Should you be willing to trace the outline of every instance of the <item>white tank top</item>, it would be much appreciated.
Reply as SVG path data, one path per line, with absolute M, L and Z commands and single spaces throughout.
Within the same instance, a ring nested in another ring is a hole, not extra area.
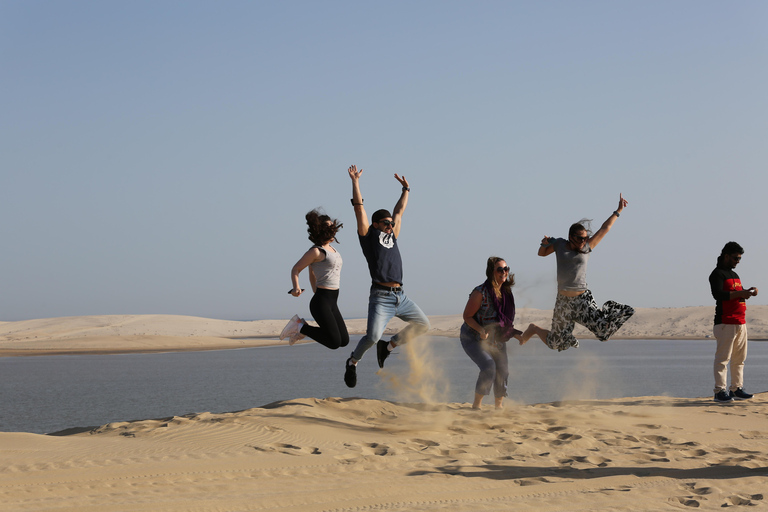
M 316 286 L 321 288 L 332 289 L 339 289 L 340 283 L 340 275 L 342 264 L 342 259 L 339 251 L 327 251 L 320 246 L 314 246 L 326 255 L 323 261 L 311 263 L 310 266 L 316 278 Z

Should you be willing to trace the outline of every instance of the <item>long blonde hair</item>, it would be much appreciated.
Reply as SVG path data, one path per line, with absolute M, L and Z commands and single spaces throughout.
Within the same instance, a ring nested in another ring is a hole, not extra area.
M 500 297 L 502 292 L 511 293 L 511 288 L 515 285 L 514 274 L 510 273 L 505 282 L 501 284 L 501 286 L 497 287 L 494 277 L 496 270 L 496 266 L 499 261 L 507 261 L 503 258 L 495 256 L 490 256 L 487 261 L 486 274 L 488 280 L 493 287 L 497 297 Z

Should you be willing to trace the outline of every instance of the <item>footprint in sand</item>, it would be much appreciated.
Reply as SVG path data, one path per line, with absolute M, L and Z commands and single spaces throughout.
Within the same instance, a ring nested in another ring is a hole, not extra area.
M 431 440 L 420 439 L 416 438 L 417 439 L 411 439 L 410 442 L 415 444 L 421 447 L 422 448 L 426 448 L 439 446 L 439 443 Z
M 650 436 L 645 436 L 642 438 L 653 443 L 659 445 L 667 445 L 671 444 L 671 440 L 668 438 L 664 436 L 652 435 L 648 435 Z
M 758 504 L 754 502 L 763 500 L 763 494 L 756 494 L 754 495 L 749 495 L 745 497 L 744 496 L 734 495 L 729 496 L 726 501 L 721 507 L 726 507 L 731 505 L 740 506 L 754 506 Z
M 527 486 L 543 484 L 547 483 L 551 483 L 547 478 L 541 477 L 533 477 L 535 478 L 530 478 L 518 480 L 514 482 L 521 486 Z
M 582 439 L 582 436 L 578 434 L 563 433 L 558 436 L 557 439 L 551 442 L 549 446 L 558 446 L 570 443 L 577 440 Z
M 365 449 L 362 452 L 367 455 L 370 454 L 378 456 L 394 455 L 396 454 L 394 449 L 386 445 L 375 443 L 371 443 L 363 446 L 368 449 Z
M 257 451 L 264 452 L 277 452 L 289 455 L 318 455 L 322 453 L 318 447 L 302 447 L 285 443 L 273 443 L 265 446 L 250 446 Z
M 700 502 L 697 500 L 691 497 L 678 497 L 676 498 L 675 498 L 678 502 L 685 506 L 697 508 L 700 507 Z
M 719 491 L 719 489 L 711 487 L 704 487 L 696 488 L 697 483 L 688 483 L 681 486 L 690 492 L 699 496 L 703 496 L 712 494 Z
M 690 450 L 682 452 L 683 456 L 686 458 L 699 458 L 708 455 L 708 451 L 701 449 L 693 449 L 695 450 Z

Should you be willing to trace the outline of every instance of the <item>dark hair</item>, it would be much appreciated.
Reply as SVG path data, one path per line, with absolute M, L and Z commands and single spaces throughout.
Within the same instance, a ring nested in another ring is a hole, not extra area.
M 592 237 L 591 223 L 591 219 L 587 219 L 585 218 L 576 223 L 572 224 L 569 229 L 568 237 L 569 241 L 576 233 L 582 231 L 586 231 L 588 237 Z M 581 251 L 579 252 L 586 253 L 586 251 Z
M 321 213 L 318 209 L 314 209 L 307 213 L 305 217 L 308 226 L 307 231 L 309 234 L 308 238 L 315 244 L 320 246 L 331 241 L 335 241 L 339 243 L 336 237 L 336 233 L 344 226 L 335 219 L 331 219 L 328 215 Z M 330 226 L 326 223 L 330 221 Z
M 720 255 L 717 260 L 717 264 L 720 265 L 722 262 L 725 255 L 737 254 L 742 255 L 744 254 L 744 249 L 738 243 L 733 241 L 729 241 L 723 248 Z
M 486 275 L 489 282 L 493 283 L 494 281 L 493 277 L 496 271 L 496 266 L 499 261 L 507 261 L 503 258 L 494 256 L 492 256 L 487 259 Z M 507 280 L 503 283 L 501 287 L 503 291 L 507 292 L 511 292 L 511 288 L 515 283 L 514 278 L 514 274 L 510 273 L 507 278 Z

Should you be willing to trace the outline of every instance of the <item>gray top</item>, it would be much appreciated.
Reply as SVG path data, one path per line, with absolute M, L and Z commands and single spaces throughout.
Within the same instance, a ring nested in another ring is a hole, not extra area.
M 335 290 L 340 288 L 340 275 L 342 264 L 342 259 L 338 251 L 326 251 L 320 246 L 315 245 L 321 252 L 325 254 L 323 261 L 311 263 L 310 266 L 316 278 L 316 286 L 320 288 L 331 289 Z
M 587 291 L 587 286 L 586 277 L 587 265 L 589 254 L 592 250 L 588 243 L 585 246 L 585 253 L 578 252 L 570 248 L 567 240 L 560 238 L 549 238 L 554 247 L 557 260 L 557 272 L 558 290 L 569 291 Z

